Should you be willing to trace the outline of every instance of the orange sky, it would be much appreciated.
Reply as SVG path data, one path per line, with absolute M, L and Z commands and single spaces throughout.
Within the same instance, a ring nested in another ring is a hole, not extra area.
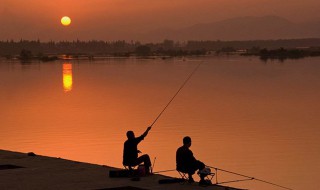
M 53 1 L 35 0 L 0 0 L 0 40 L 15 39 L 39 39 L 44 41 L 49 40 L 72 40 L 77 38 L 83 40 L 95 39 L 108 40 L 129 38 L 135 40 L 135 33 L 141 33 L 160 28 L 176 28 L 190 26 L 199 23 L 207 23 L 235 17 L 246 16 L 256 16 L 275 15 L 280 16 L 295 22 L 299 22 L 320 20 L 320 0 L 240 0 L 138 0 L 57 0 Z M 72 24 L 69 28 L 61 27 L 60 22 L 60 18 L 65 15 L 72 17 Z

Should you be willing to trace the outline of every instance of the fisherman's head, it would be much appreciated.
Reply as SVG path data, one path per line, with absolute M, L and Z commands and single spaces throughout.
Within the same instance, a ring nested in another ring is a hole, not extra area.
M 184 146 L 190 147 L 191 145 L 191 138 L 188 136 L 187 136 L 183 138 L 183 142 Z
M 135 138 L 134 132 L 132 131 L 127 131 L 127 133 L 126 134 L 128 139 L 132 139 Z

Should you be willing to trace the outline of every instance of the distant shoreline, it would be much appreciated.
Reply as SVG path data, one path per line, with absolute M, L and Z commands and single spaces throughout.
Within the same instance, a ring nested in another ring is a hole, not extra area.
M 271 50 L 264 49 L 257 52 L 252 52 L 248 51 L 244 52 L 235 51 L 225 52 L 207 52 L 201 55 L 186 55 L 182 56 L 162 55 L 152 55 L 142 56 L 132 55 L 128 56 L 118 55 L 87 55 L 83 54 L 79 55 L 46 55 L 41 57 L 33 56 L 21 58 L 20 54 L 8 57 L 0 57 L 0 59 L 10 61 L 17 61 L 23 63 L 40 62 L 44 63 L 48 62 L 61 61 L 95 61 L 111 59 L 147 59 L 152 60 L 159 59 L 166 60 L 178 58 L 182 59 L 183 61 L 187 60 L 191 58 L 203 58 L 227 56 L 236 56 L 253 57 L 257 57 L 263 61 L 274 60 L 278 60 L 283 61 L 289 59 L 301 59 L 309 57 L 320 57 L 320 49 L 315 50 L 313 49 L 302 50 L 296 49 L 287 49 L 279 48 L 281 49 Z
M 59 60 L 93 60 L 105 58 L 136 58 L 151 59 L 158 58 L 167 59 L 177 57 L 211 56 L 228 55 L 259 56 L 261 60 L 276 59 L 282 60 L 289 59 L 296 59 L 308 57 L 320 56 L 320 38 L 311 38 L 307 39 L 272 40 L 240 41 L 192 41 L 182 42 L 170 40 L 165 40 L 160 43 L 150 43 L 142 44 L 138 42 L 115 41 L 111 42 L 101 41 L 79 41 L 45 42 L 21 40 L 17 42 L 13 41 L 0 41 L 0 56 L 8 60 L 18 60 L 25 62 L 36 60 L 43 62 L 49 62 Z

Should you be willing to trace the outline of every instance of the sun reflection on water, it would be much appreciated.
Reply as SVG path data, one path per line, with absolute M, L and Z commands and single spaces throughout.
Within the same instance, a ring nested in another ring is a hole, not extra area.
M 73 82 L 72 75 L 72 64 L 68 63 L 64 63 L 63 66 L 63 84 L 64 92 L 70 92 L 72 89 Z

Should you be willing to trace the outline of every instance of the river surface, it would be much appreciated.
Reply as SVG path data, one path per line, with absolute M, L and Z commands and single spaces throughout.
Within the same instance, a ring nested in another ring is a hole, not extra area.
M 201 62 L 201 66 L 155 124 L 149 134 L 139 146 L 140 151 L 149 154 L 153 163 L 156 156 L 154 171 L 170 170 L 175 168 L 175 153 L 177 148 L 182 145 L 182 137 L 189 135 L 192 139 L 192 150 L 196 158 L 209 165 L 264 180 L 295 189 L 320 190 L 319 180 L 320 162 L 320 58 L 309 58 L 297 60 L 275 61 L 264 62 L 254 57 L 231 57 L 176 59 L 111 59 L 92 61 L 78 61 L 41 63 L 35 62 L 22 64 L 16 61 L 0 60 L 0 148 L 13 151 L 32 152 L 38 154 L 118 167 L 122 167 L 122 154 L 126 131 L 133 130 L 138 137 L 152 123 L 196 66 Z M 225 184 L 231 186 L 259 190 L 275 190 L 280 188 L 256 181 Z M 218 181 L 243 179 L 237 176 L 228 175 L 219 172 Z M 178 177 L 178 172 L 168 172 L 163 174 Z

